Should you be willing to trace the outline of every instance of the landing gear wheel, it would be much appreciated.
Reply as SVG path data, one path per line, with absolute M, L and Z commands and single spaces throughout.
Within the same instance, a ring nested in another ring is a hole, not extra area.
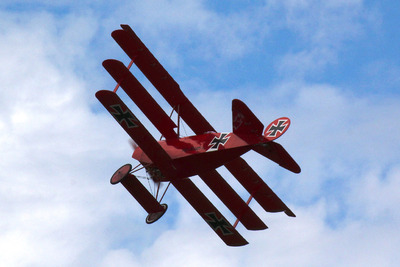
M 146 222 L 147 224 L 151 224 L 155 222 L 160 218 L 163 216 L 166 211 L 168 207 L 168 205 L 166 204 L 161 204 L 161 206 L 162 206 L 164 210 L 160 211 L 161 212 L 150 213 L 146 218 Z
M 125 164 L 116 171 L 111 178 L 110 181 L 111 184 L 116 184 L 118 183 L 126 177 L 132 169 L 132 165 L 130 164 Z

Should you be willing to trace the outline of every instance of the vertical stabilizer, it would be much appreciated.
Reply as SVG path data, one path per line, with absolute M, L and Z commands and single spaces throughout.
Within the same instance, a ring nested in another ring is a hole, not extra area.
M 264 126 L 254 114 L 247 106 L 248 105 L 237 99 L 232 100 L 232 111 L 233 133 L 240 135 L 241 134 L 250 134 L 261 135 L 263 130 Z

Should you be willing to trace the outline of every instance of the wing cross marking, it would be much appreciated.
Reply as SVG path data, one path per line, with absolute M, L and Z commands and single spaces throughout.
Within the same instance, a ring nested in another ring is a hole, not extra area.
M 118 123 L 122 124 L 122 123 L 124 120 L 128 128 L 135 128 L 139 126 L 134 122 L 137 120 L 135 116 L 131 113 L 128 110 L 124 112 L 119 104 L 115 104 L 117 105 L 113 105 L 109 106 L 116 112 L 111 112 L 111 113 L 118 122 Z
M 233 232 L 228 228 L 230 228 L 230 224 L 225 220 L 225 218 L 218 219 L 216 213 L 214 212 L 204 214 L 210 219 L 206 219 L 206 220 L 214 231 L 217 231 L 219 228 L 224 236 L 227 235 L 233 234 Z

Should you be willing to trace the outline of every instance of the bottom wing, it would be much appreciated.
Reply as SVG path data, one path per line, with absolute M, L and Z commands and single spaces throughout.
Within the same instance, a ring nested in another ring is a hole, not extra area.
M 199 214 L 225 243 L 230 246 L 242 246 L 248 244 L 248 243 L 238 232 L 223 216 L 217 209 L 204 195 L 196 186 L 190 179 L 181 179 L 177 180 L 174 180 L 171 182 L 174 186 Z
M 238 158 L 224 165 L 236 178 L 242 185 L 267 212 L 277 212 L 284 211 L 287 215 L 291 217 L 295 217 L 295 215 L 283 202 L 271 189 L 245 161 L 241 158 Z
M 172 177 L 174 176 L 174 167 L 172 166 L 171 159 L 166 152 L 162 149 L 160 145 L 136 117 L 119 97 L 117 94 L 111 91 L 101 90 L 95 94 L 98 99 L 108 111 L 127 133 L 152 161 L 162 172 L 165 176 Z
M 248 230 L 262 230 L 268 228 L 262 221 L 254 212 L 242 199 L 216 170 L 215 170 L 199 174 L 200 177 L 207 185 L 219 198 L 229 209 L 241 222 Z

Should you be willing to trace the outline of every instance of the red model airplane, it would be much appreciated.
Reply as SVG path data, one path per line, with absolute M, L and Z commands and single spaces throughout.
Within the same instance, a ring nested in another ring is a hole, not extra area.
M 239 220 L 248 230 L 260 230 L 268 228 L 248 205 L 252 197 L 268 212 L 285 212 L 288 216 L 295 217 L 295 215 L 240 156 L 252 149 L 294 173 L 300 173 L 300 168 L 282 146 L 273 141 L 284 133 L 290 125 L 290 120 L 285 117 L 277 119 L 267 126 L 263 133 L 264 126 L 243 102 L 236 99 L 232 101 L 233 124 L 233 132 L 217 133 L 214 129 L 185 96 L 176 82 L 161 65 L 128 25 L 121 25 L 122 29 L 113 32 L 112 36 L 125 52 L 132 60 L 128 67 L 116 60 L 105 60 L 102 65 L 118 83 L 114 91 L 102 90 L 96 93 L 97 98 L 134 141 L 138 145 L 131 156 L 140 162 L 157 186 L 162 182 L 168 182 L 173 185 L 226 244 L 230 246 L 241 246 L 249 243 L 235 229 Z M 165 213 L 167 206 L 150 193 L 135 176 L 131 164 L 126 164 L 116 171 L 111 180 L 111 184 L 121 183 L 149 214 L 146 219 L 146 223 L 153 223 Z M 177 113 L 178 120 L 177 126 L 132 74 L 129 69 L 134 62 L 137 66 Z M 162 134 L 163 139 L 157 142 L 119 97 L 116 92 L 120 85 L 126 93 Z M 221 200 L 236 217 L 237 221 L 232 225 L 203 194 L 188 177 L 198 175 Z M 250 194 L 247 204 L 220 175 L 215 169 L 224 165 Z M 180 117 L 184 120 L 196 135 L 187 137 L 180 137 L 179 132 Z

